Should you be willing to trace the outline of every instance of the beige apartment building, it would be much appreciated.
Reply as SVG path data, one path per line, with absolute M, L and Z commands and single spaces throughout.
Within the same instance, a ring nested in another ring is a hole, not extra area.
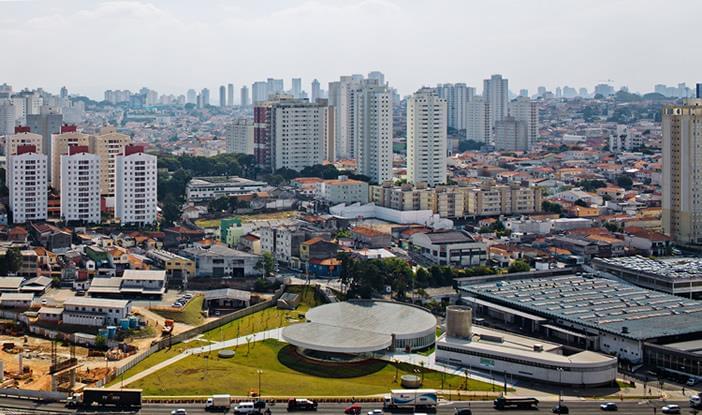
M 417 210 L 431 210 L 441 217 L 450 218 L 455 218 L 467 216 L 493 216 L 507 214 L 526 214 L 540 211 L 543 198 L 541 188 L 535 188 L 523 187 L 516 184 L 508 185 L 501 185 L 487 184 L 482 187 L 454 186 L 438 186 L 434 188 L 428 188 L 423 182 L 416 186 L 409 184 L 395 186 L 388 182 L 382 185 L 370 186 L 369 191 L 369 201 L 381 206 L 402 211 Z
M 89 135 L 76 131 L 69 131 L 52 135 L 51 154 L 51 160 L 50 185 L 55 191 L 60 192 L 61 184 L 61 156 L 69 154 L 69 147 L 74 145 L 83 146 L 90 146 Z
M 702 146 L 702 99 L 689 99 L 682 105 L 673 105 L 665 107 L 662 112 L 663 154 L 662 210 L 663 214 L 662 220 L 664 232 L 677 242 L 691 244 L 702 244 L 702 200 L 699 196 L 702 192 Z
M 123 155 L 126 145 L 130 143 L 131 139 L 128 135 L 117 133 L 115 127 L 109 126 L 101 129 L 98 135 L 90 136 L 90 152 L 100 157 L 100 187 L 102 195 L 114 196 L 115 190 L 115 158 L 119 155 Z

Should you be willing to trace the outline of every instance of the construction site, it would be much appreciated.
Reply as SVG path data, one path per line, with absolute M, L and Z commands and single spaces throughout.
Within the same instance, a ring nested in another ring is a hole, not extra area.
M 103 379 L 110 373 L 130 361 L 132 356 L 150 347 L 151 343 L 164 333 L 170 334 L 174 329 L 173 323 L 145 310 L 141 310 L 145 315 L 140 316 L 146 323 L 147 330 L 142 330 L 139 336 L 126 338 L 116 346 L 111 348 L 88 348 L 56 339 L 49 339 L 26 333 L 23 327 L 13 320 L 0 320 L 0 387 L 42 391 L 75 392 L 92 385 Z M 183 329 L 176 324 L 174 330 L 179 331 Z

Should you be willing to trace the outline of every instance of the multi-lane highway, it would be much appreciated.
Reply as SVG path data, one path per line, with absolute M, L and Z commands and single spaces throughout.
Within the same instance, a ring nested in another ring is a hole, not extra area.
M 77 411 L 66 409 L 60 404 L 40 404 L 34 401 L 13 399 L 0 399 L 0 413 L 17 414 L 48 414 L 115 413 L 108 411 Z M 537 410 L 515 410 L 497 411 L 492 406 L 492 402 L 484 401 L 474 401 L 470 402 L 448 402 L 440 404 L 436 411 L 438 415 L 454 414 L 455 408 L 471 407 L 473 414 L 494 413 L 515 413 L 519 414 L 540 413 L 550 413 L 555 402 L 542 402 Z M 679 404 L 684 415 L 692 413 L 687 402 L 681 401 L 624 401 L 616 402 L 619 408 L 617 413 L 622 415 L 637 414 L 649 414 L 658 415 L 662 414 L 661 408 L 667 404 Z M 206 414 L 202 404 L 146 404 L 138 413 L 142 415 L 169 415 L 175 408 L 184 408 L 189 415 Z M 570 415 L 605 413 L 600 410 L 599 405 L 605 401 L 597 400 L 571 400 L 564 402 L 570 409 Z M 314 415 L 341 415 L 348 404 L 334 404 L 322 403 Z M 279 404 L 271 408 L 273 415 L 287 413 L 285 404 Z M 364 413 L 381 407 L 378 403 L 362 404 Z M 412 414 L 411 410 L 404 412 L 396 412 L 396 414 Z M 307 414 L 300 411 L 300 415 Z

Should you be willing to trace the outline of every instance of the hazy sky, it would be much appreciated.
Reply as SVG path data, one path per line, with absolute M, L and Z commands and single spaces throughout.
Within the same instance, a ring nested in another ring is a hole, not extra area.
M 285 87 L 290 88 L 290 77 L 302 77 L 305 91 L 314 77 L 319 79 L 323 88 L 340 75 L 380 70 L 403 95 L 423 86 L 444 82 L 465 82 L 482 90 L 482 79 L 499 72 L 509 79 L 511 91 L 527 88 L 533 93 L 538 85 L 588 87 L 610 78 L 616 86 L 627 84 L 632 90 L 651 91 L 654 83 L 702 82 L 702 57 L 699 34 L 702 1 L 696 0 L 361 0 L 154 0 L 148 1 L 0 0 L 0 83 L 7 82 L 16 87 L 42 87 L 56 92 L 63 84 L 73 91 L 101 99 L 104 89 L 138 89 L 144 85 L 164 93 L 184 94 L 187 88 L 210 87 L 213 104 L 217 99 L 217 85 L 232 82 L 238 87 L 266 77 L 285 78 Z

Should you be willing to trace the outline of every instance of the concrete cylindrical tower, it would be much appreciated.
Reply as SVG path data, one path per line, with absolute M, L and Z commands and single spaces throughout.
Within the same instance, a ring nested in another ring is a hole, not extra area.
M 447 307 L 447 315 L 446 324 L 448 337 L 467 338 L 471 338 L 472 326 L 472 311 L 471 307 L 454 305 Z

